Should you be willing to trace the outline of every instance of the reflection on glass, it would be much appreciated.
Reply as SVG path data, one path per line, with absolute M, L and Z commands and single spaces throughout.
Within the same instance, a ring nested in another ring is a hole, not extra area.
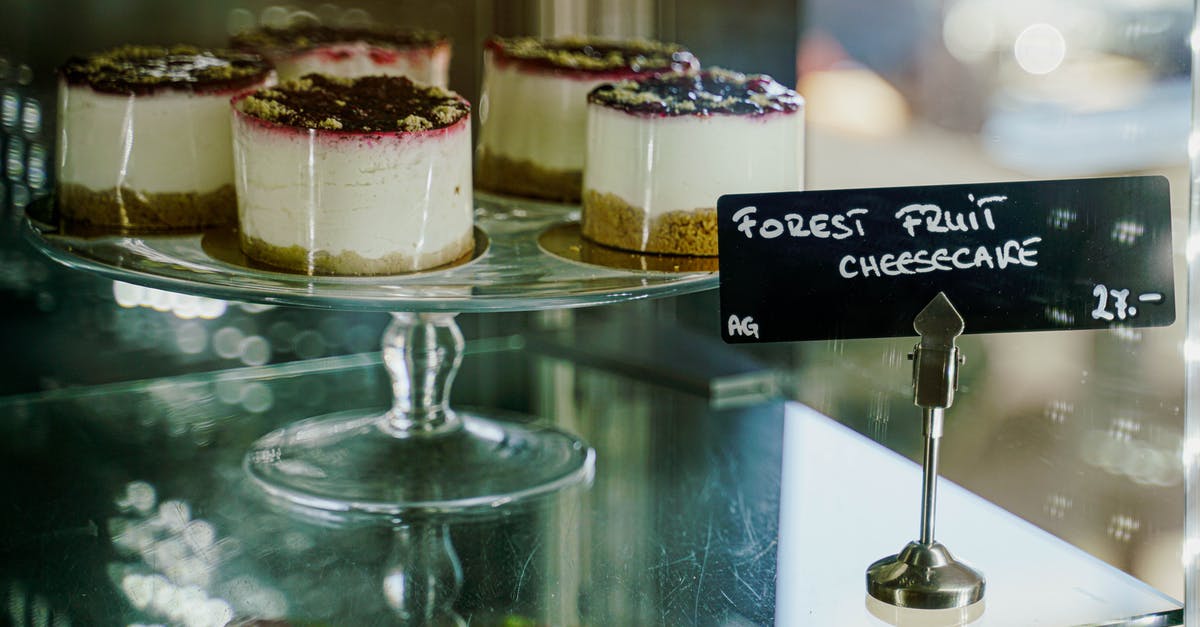
M 180 319 L 186 320 L 197 318 L 208 320 L 219 318 L 226 312 L 228 303 L 221 300 L 166 291 L 114 280 L 112 289 L 113 297 L 119 306 L 125 308 L 143 307 L 162 312 L 170 312 Z
M 255 578 L 243 574 L 229 576 L 240 568 L 235 562 L 242 556 L 241 542 L 221 534 L 214 523 L 194 516 L 187 501 L 170 499 L 159 502 L 156 488 L 146 481 L 134 481 L 126 484 L 124 493 L 113 500 L 121 514 L 107 522 L 115 550 L 125 560 L 109 563 L 109 576 L 131 605 L 148 617 L 190 627 L 222 626 L 238 615 L 272 620 L 285 618 L 289 609 L 282 593 Z
M 47 178 L 47 170 L 46 166 L 47 156 L 47 152 L 45 146 L 40 143 L 34 143 L 30 148 L 27 163 L 27 180 L 30 186 L 36 189 L 41 189 L 45 185 Z
M 22 210 L 29 205 L 32 198 L 29 188 L 22 184 L 18 183 L 11 186 L 11 206 L 15 209 Z
M 384 594 L 388 604 L 405 625 L 466 625 L 465 621 L 452 609 L 463 585 L 462 567 L 451 541 L 447 525 L 436 523 L 420 523 L 400 527 L 394 531 L 393 547 L 389 559 L 390 565 L 383 579 Z
M 985 612 L 986 600 L 961 608 L 934 610 L 921 610 L 902 608 L 884 603 L 867 595 L 865 603 L 869 613 L 883 622 L 896 627 L 956 627 L 960 625 L 967 625 L 979 619 Z

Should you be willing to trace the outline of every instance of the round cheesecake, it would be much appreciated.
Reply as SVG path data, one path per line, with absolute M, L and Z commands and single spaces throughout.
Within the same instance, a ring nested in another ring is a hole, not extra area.
M 585 237 L 602 244 L 633 251 L 693 255 L 717 255 L 716 202 L 723 194 L 801 190 L 803 182 L 803 101 L 800 95 L 764 75 L 748 75 L 717 69 L 696 73 L 676 73 L 600 86 L 588 94 L 586 166 L 583 182 L 582 231 Z
M 440 88 L 417 84 L 405 77 L 371 76 L 350 80 L 314 74 L 242 97 L 234 102 L 234 143 L 240 240 L 243 252 L 252 259 L 281 268 L 312 274 L 375 275 L 416 271 L 446 264 L 473 250 L 470 106 L 462 97 Z
M 231 40 L 233 48 L 260 53 L 274 64 L 280 80 L 294 80 L 312 72 L 346 78 L 374 75 L 405 76 L 417 82 L 444 87 L 448 86 L 448 75 L 452 46 L 447 37 L 434 31 L 357 27 L 338 28 L 314 24 L 299 24 L 284 28 L 264 27 L 236 35 Z
M 482 188 L 503 193 L 568 202 L 578 202 L 584 158 L 587 94 L 596 86 L 613 81 L 699 67 L 694 55 L 677 45 L 646 41 L 616 41 L 575 37 L 549 40 L 522 37 L 491 39 L 485 43 L 483 83 L 479 109 L 481 127 L 477 156 L 477 184 Z
M 86 57 L 69 59 L 59 70 L 58 105 L 59 154 L 56 165 L 58 204 L 64 219 L 96 226 L 143 230 L 189 229 L 234 222 L 236 212 L 229 100 L 238 94 L 274 83 L 274 73 L 261 57 L 238 52 L 202 50 L 192 47 L 125 46 Z

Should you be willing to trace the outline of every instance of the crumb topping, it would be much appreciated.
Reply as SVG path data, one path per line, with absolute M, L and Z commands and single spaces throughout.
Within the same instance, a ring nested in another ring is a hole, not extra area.
M 83 57 L 71 57 L 60 69 L 60 74 L 71 84 L 86 84 L 99 91 L 124 94 L 148 93 L 160 88 L 205 92 L 223 91 L 252 86 L 263 80 L 271 71 L 270 65 L 258 55 L 222 50 L 207 50 L 188 45 L 164 46 L 149 46 L 128 45 Z
M 267 121 L 296 127 L 343 131 L 368 132 L 422 131 L 447 127 L 457 122 L 469 113 L 469 104 L 455 93 L 436 87 L 417 84 L 405 77 L 375 76 L 347 79 L 317 74 L 309 74 L 299 79 L 282 83 L 272 88 L 260 90 L 238 101 L 236 106 L 243 113 Z
M 412 132 L 431 129 L 434 125 L 429 119 L 415 114 L 411 114 L 397 121 L 397 125 L 400 130 Z
M 803 103 L 802 96 L 766 75 L 758 74 L 747 75 L 719 68 L 711 68 L 698 73 L 670 73 L 598 86 L 589 93 L 588 102 L 637 114 L 664 116 L 728 114 L 737 115 L 762 115 L 773 112 L 793 112 L 799 110 Z
M 303 23 L 281 28 L 263 27 L 235 35 L 231 39 L 231 44 L 235 49 L 258 51 L 266 51 L 282 49 L 293 50 L 306 50 L 333 43 L 362 42 L 379 47 L 410 48 L 431 46 L 449 41 L 446 36 L 436 31 L 378 26 L 337 28 L 313 23 Z
M 554 39 L 541 39 L 530 37 L 517 37 L 507 38 L 495 37 L 488 40 L 485 45 L 500 57 L 550 69 L 560 69 L 599 73 L 621 71 L 636 73 L 646 72 L 681 71 L 697 68 L 698 64 L 694 55 L 680 45 L 646 40 L 613 40 L 590 37 L 566 37 Z

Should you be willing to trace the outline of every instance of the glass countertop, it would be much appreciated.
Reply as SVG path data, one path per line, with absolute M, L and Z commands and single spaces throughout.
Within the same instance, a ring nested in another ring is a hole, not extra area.
M 454 404 L 523 413 L 584 436 L 599 452 L 595 480 L 533 503 L 468 518 L 428 518 L 346 529 L 278 508 L 255 493 L 242 469 L 242 454 L 255 438 L 296 418 L 356 407 L 384 407 L 389 399 L 388 379 L 376 353 L 136 382 L 61 390 L 0 400 L 0 505 L 0 596 L 13 625 L 224 624 L 225 620 L 312 625 L 396 624 L 397 581 L 443 583 L 433 624 L 455 624 L 455 616 L 472 625 L 650 624 L 764 624 L 773 620 L 783 402 L 746 398 L 718 409 L 713 396 L 686 383 L 630 377 L 541 354 L 518 336 L 471 342 L 454 391 Z M 461 590 L 453 595 L 453 563 L 461 568 Z

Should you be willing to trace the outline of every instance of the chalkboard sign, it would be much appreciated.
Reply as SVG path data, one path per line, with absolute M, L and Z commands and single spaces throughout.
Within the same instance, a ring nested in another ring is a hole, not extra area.
M 760 342 L 822 339 L 913 336 L 913 317 L 939 292 L 944 292 L 965 319 L 967 333 L 1108 328 L 1112 326 L 1164 326 L 1175 319 L 1168 182 L 1161 176 L 1112 178 L 730 195 L 720 197 L 718 204 L 722 333 L 727 342 Z

